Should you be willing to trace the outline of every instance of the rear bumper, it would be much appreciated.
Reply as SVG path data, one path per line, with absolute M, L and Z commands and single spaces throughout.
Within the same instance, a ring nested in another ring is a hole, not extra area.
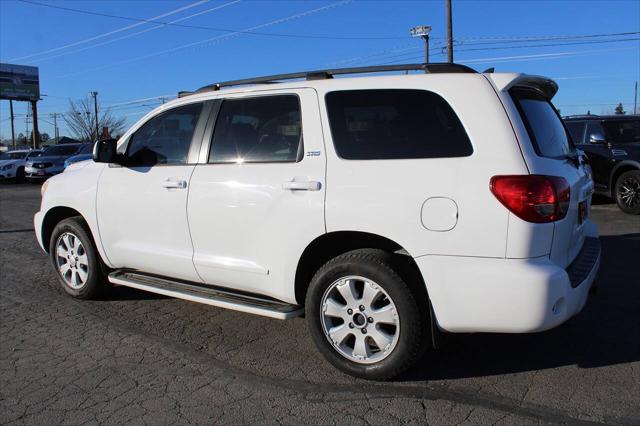
M 552 263 L 548 257 L 529 259 L 507 259 L 442 256 L 426 256 L 415 259 L 424 277 L 439 327 L 450 332 L 481 332 L 526 333 L 543 331 L 558 326 L 581 311 L 586 303 L 590 289 L 596 277 L 599 268 L 601 255 L 599 239 L 587 237 L 585 245 L 576 259 L 566 270 Z

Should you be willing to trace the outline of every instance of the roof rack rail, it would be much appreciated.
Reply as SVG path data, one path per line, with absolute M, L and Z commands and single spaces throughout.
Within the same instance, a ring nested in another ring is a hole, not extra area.
M 299 72 L 235 80 L 211 84 L 203 87 L 192 93 L 200 93 L 219 90 L 224 87 L 254 84 L 271 84 L 286 80 L 301 79 L 312 80 L 331 79 L 335 75 L 358 74 L 400 71 L 424 71 L 427 73 L 476 73 L 476 71 L 469 67 L 464 65 L 451 63 L 418 63 L 414 64 L 405 64 L 373 66 L 329 69 Z M 186 97 L 189 93 L 184 93 Z

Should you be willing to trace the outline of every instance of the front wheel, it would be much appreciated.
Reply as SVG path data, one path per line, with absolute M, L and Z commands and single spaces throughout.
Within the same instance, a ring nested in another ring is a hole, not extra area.
M 640 214 L 640 171 L 636 170 L 633 170 L 622 173 L 615 183 L 614 191 L 616 203 L 622 211 L 628 214 Z
M 341 370 L 349 374 L 367 379 L 386 380 L 397 376 L 413 365 L 423 353 L 427 342 L 427 329 L 424 318 L 414 296 L 406 283 L 391 267 L 390 254 L 377 250 L 356 250 L 331 259 L 317 272 L 311 282 L 306 298 L 307 322 L 315 344 L 328 361 Z
M 90 299 L 95 298 L 102 294 L 107 287 L 96 248 L 87 226 L 82 217 L 71 217 L 58 223 L 54 229 L 50 240 L 49 251 L 52 263 L 63 289 L 71 296 L 81 299 Z

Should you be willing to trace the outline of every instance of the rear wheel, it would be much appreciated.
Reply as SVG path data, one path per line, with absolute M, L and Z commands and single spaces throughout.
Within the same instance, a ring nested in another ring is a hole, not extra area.
M 622 173 L 617 179 L 614 190 L 615 198 L 617 204 L 622 211 L 629 214 L 640 214 L 640 171 L 636 170 L 633 170 Z
M 86 224 L 81 217 L 73 217 L 60 221 L 53 230 L 49 246 L 49 251 L 52 263 L 64 290 L 73 297 L 81 299 L 90 299 L 95 298 L 102 294 L 107 287 L 96 249 Z
M 310 285 L 306 298 L 307 320 L 311 334 L 318 349 L 335 367 L 349 374 L 368 379 L 386 380 L 397 376 L 413 365 L 425 350 L 428 339 L 427 328 L 420 308 L 408 286 L 392 267 L 389 253 L 378 250 L 356 250 L 331 259 L 316 273 Z

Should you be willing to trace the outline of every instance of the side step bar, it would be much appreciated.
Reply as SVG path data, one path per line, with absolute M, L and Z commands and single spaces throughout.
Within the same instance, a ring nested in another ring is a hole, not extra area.
M 226 289 L 193 283 L 172 280 L 129 271 L 116 271 L 109 274 L 108 278 L 111 283 L 138 289 L 167 296 L 242 312 L 254 314 L 282 320 L 293 318 L 303 314 L 305 309 L 301 306 L 290 304 L 272 299 L 241 293 L 236 293 Z

